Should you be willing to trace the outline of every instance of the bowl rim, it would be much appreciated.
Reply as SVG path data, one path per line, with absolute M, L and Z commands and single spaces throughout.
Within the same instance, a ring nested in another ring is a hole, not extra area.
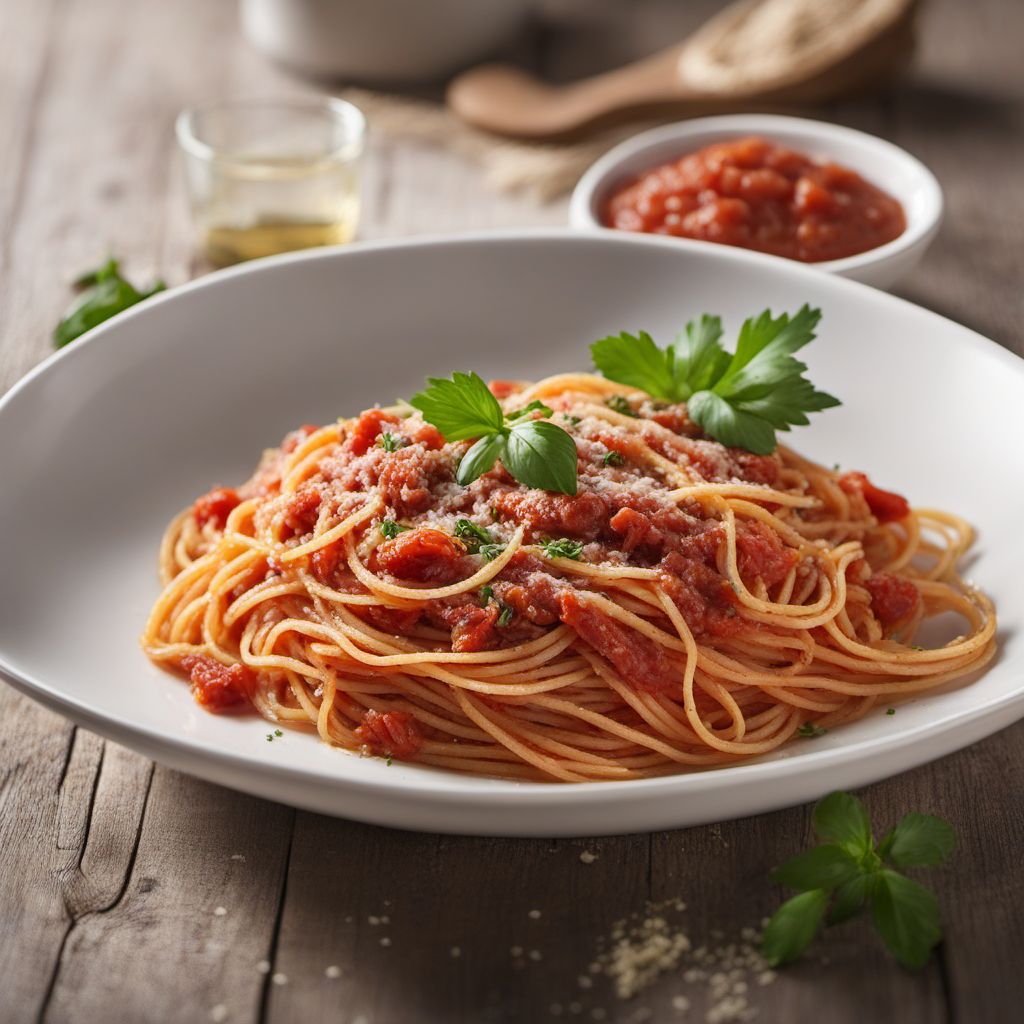
M 646 152 L 660 149 L 670 142 L 698 141 L 702 135 L 729 135 L 764 134 L 770 136 L 773 131 L 801 135 L 828 150 L 828 141 L 841 141 L 888 157 L 903 164 L 923 193 L 922 214 L 916 217 L 908 216 L 907 228 L 895 239 L 860 253 L 838 259 L 802 264 L 818 270 L 836 274 L 846 274 L 893 259 L 931 240 L 942 222 L 945 206 L 943 190 L 936 177 L 924 163 L 900 146 L 872 134 L 842 125 L 789 115 L 740 113 L 684 120 L 650 129 L 625 139 L 600 157 L 583 173 L 573 191 L 569 205 L 569 227 L 585 230 L 604 227 L 596 214 L 595 205 L 602 192 L 620 172 L 623 164 Z M 895 194 L 889 182 L 874 179 L 874 183 L 894 195 L 906 207 L 904 197 Z

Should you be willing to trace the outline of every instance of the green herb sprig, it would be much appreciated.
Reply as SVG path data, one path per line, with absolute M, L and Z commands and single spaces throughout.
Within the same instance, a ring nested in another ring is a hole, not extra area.
M 577 454 L 575 442 L 568 433 L 550 421 L 552 410 L 541 403 L 533 403 L 509 416 L 504 414 L 497 400 L 477 374 L 455 372 L 451 378 L 428 378 L 428 387 L 414 396 L 409 402 L 451 442 L 477 439 L 461 459 L 457 472 L 457 482 L 465 486 L 490 470 L 499 459 L 514 478 L 529 487 L 575 495 L 577 490 Z M 531 419 L 532 412 L 539 412 L 543 419 Z
M 590 347 L 595 367 L 608 379 L 640 389 L 657 398 L 686 403 L 690 417 L 710 436 L 728 446 L 743 448 L 756 454 L 770 454 L 777 445 L 776 431 L 808 423 L 807 414 L 841 404 L 837 398 L 817 390 L 803 375 L 807 367 L 792 355 L 812 340 L 821 312 L 804 305 L 796 314 L 773 317 L 768 309 L 743 323 L 733 354 L 719 344 L 723 331 L 720 317 L 706 315 L 687 324 L 685 337 L 662 349 L 643 331 L 637 337 L 625 332 L 599 340 Z
M 550 558 L 562 558 L 576 560 L 580 560 L 584 546 L 582 542 L 565 538 L 544 541 L 541 545 L 545 555 Z
M 138 290 L 121 275 L 118 261 L 111 257 L 99 269 L 82 274 L 75 282 L 75 287 L 83 290 L 67 311 L 54 330 L 53 341 L 56 348 L 61 348 L 109 318 L 165 289 L 165 282 L 158 280 L 147 290 Z
M 784 863 L 771 874 L 774 880 L 800 893 L 782 904 L 766 926 L 761 949 L 769 964 L 776 966 L 796 959 L 814 939 L 824 921 L 827 927 L 838 924 L 869 908 L 875 927 L 887 948 L 899 962 L 910 968 L 922 968 L 942 936 L 937 901 L 932 892 L 896 869 L 938 866 L 949 856 L 955 844 L 955 833 L 947 821 L 931 815 L 909 813 L 876 845 L 868 816 L 861 802 L 848 793 L 834 792 L 818 803 L 813 812 L 813 829 L 822 843 Z
M 391 519 L 383 519 L 379 525 L 380 532 L 385 539 L 393 539 L 403 532 L 409 531 L 411 527 L 402 525 Z

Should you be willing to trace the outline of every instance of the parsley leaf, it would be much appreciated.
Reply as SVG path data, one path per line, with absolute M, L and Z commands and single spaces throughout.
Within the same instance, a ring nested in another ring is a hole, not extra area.
M 796 731 L 799 736 L 807 738 L 815 738 L 827 734 L 828 730 L 820 726 L 813 722 L 805 722 L 800 725 Z
M 496 625 L 499 627 L 505 627 L 509 625 L 514 615 L 514 609 L 508 605 L 502 605 L 501 611 L 496 621 Z
M 505 549 L 506 545 L 499 543 L 488 543 L 480 546 L 477 552 L 486 562 L 492 561 L 500 555 Z
M 387 539 L 394 539 L 399 533 L 409 531 L 410 527 L 401 525 L 390 519 L 384 519 L 380 524 L 379 528 L 382 535 Z
M 85 289 L 67 311 L 54 330 L 53 339 L 55 347 L 61 348 L 109 318 L 165 289 L 166 285 L 158 280 L 147 290 L 138 290 L 121 275 L 119 262 L 111 257 L 102 267 L 82 275 L 75 281 L 75 287 Z
M 406 446 L 408 442 L 406 438 L 401 435 L 384 432 L 379 436 L 379 445 L 387 452 L 392 453 Z
M 550 558 L 565 558 L 575 560 L 580 560 L 584 546 L 582 542 L 565 538 L 545 541 L 542 546 L 545 555 Z
M 650 396 L 674 402 L 686 401 L 690 417 L 709 435 L 727 446 L 744 448 L 756 454 L 769 454 L 777 445 L 776 431 L 809 423 L 807 414 L 841 404 L 832 395 L 818 391 L 803 375 L 807 367 L 792 354 L 812 341 L 821 312 L 806 305 L 793 315 L 783 314 L 774 319 L 768 310 L 744 322 L 733 354 L 721 347 L 722 326 L 719 318 L 706 315 L 686 326 L 685 336 L 661 350 L 645 332 L 636 337 L 625 332 L 596 342 L 591 348 L 594 364 L 607 378 L 645 390 Z
M 602 460 L 602 465 L 607 466 L 617 466 L 625 464 L 625 459 L 620 452 L 613 450 L 609 450 L 604 456 Z
M 605 400 L 605 405 L 612 410 L 620 414 L 634 418 L 639 416 L 624 396 L 615 394 Z
M 543 418 L 550 418 L 553 414 L 554 410 L 549 407 L 539 400 L 533 400 L 524 407 L 506 415 L 507 420 L 514 421 L 522 418 L 534 412 L 539 412 Z
M 493 545 L 494 541 L 493 537 L 488 530 L 462 517 L 456 523 L 454 531 L 455 536 L 461 540 L 465 546 L 468 553 L 475 554 L 479 551 L 482 545 Z
M 827 842 L 793 858 L 772 872 L 773 879 L 802 893 L 782 904 L 765 929 L 762 946 L 766 959 L 774 966 L 796 958 L 813 939 L 824 916 L 827 927 L 844 922 L 869 906 L 874 924 L 888 950 L 906 967 L 922 967 L 941 936 L 937 899 L 927 888 L 897 872 L 896 867 L 932 866 L 942 862 L 952 850 L 956 838 L 948 823 L 931 815 L 907 814 L 876 848 L 869 820 L 861 802 L 848 793 L 831 793 L 815 807 L 813 821 L 816 834 Z
M 482 379 L 475 373 L 454 372 L 451 379 L 439 378 L 427 378 L 429 387 L 413 396 L 410 403 L 451 442 L 478 437 L 500 431 L 504 423 L 504 415 L 498 402 Z
M 489 585 L 485 585 L 479 589 L 479 595 L 482 606 L 487 607 L 486 606 L 494 596 L 494 588 Z
M 507 416 L 478 374 L 454 373 L 451 379 L 428 378 L 428 388 L 412 397 L 410 403 L 451 442 L 477 438 L 460 462 L 456 476 L 458 484 L 467 485 L 492 468 L 499 458 L 511 475 L 526 486 L 575 495 L 577 490 L 577 452 L 575 443 L 568 433 L 547 419 L 530 419 L 530 413 L 539 412 L 546 418 L 554 412 L 538 400 Z

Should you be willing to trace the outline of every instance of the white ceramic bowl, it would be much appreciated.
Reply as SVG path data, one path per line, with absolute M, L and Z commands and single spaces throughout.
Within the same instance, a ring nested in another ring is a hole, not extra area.
M 241 0 L 241 28 L 251 44 L 269 57 L 303 73 L 324 78 L 342 78 L 379 83 L 417 82 L 442 78 L 490 54 L 516 34 L 526 14 L 529 0 Z
M 581 229 L 601 227 L 600 212 L 613 190 L 653 168 L 714 143 L 755 134 L 818 159 L 830 160 L 850 168 L 900 201 L 907 217 L 907 229 L 891 242 L 851 257 L 806 265 L 882 288 L 890 288 L 916 265 L 939 228 L 943 212 L 943 195 L 936 178 L 922 163 L 901 148 L 876 137 L 849 128 L 807 119 L 770 115 L 737 114 L 684 121 L 644 132 L 619 144 L 594 163 L 581 178 L 572 195 L 569 213 L 570 227 Z
M 875 781 L 969 744 L 1024 715 L 1023 459 L 1009 439 L 1024 437 L 1024 362 L 959 325 L 884 293 L 780 259 L 766 259 L 734 248 L 617 232 L 520 231 L 372 244 L 291 254 L 223 271 L 135 306 L 55 355 L 0 400 L 0 673 L 34 699 L 167 765 L 241 790 L 323 812 L 408 828 L 481 834 L 586 835 L 675 827 L 761 812 Z M 999 656 L 976 683 L 902 703 L 893 717 L 880 708 L 861 720 L 743 765 L 647 780 L 563 785 L 472 777 L 348 754 L 294 730 L 268 745 L 266 723 L 254 716 L 211 715 L 196 706 L 184 681 L 152 666 L 139 648 L 138 637 L 157 592 L 156 554 L 167 519 L 208 487 L 247 478 L 261 451 L 299 423 L 321 423 L 420 388 L 426 375 L 473 369 L 493 377 L 536 376 L 587 366 L 589 342 L 611 331 L 647 329 L 658 339 L 670 338 L 687 319 L 704 311 L 719 313 L 733 338 L 743 318 L 759 309 L 793 310 L 806 301 L 824 310 L 818 340 L 804 352 L 813 380 L 845 403 L 792 434 L 791 444 L 814 459 L 865 470 L 922 506 L 944 507 L 968 517 L 980 530 L 969 573 L 995 600 L 1001 623 Z

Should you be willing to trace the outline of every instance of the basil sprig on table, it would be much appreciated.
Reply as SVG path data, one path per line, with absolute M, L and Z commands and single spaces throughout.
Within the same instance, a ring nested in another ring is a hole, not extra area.
M 53 337 L 55 347 L 61 348 L 109 318 L 165 289 L 165 282 L 157 280 L 148 290 L 138 290 L 121 275 L 118 260 L 111 258 L 99 269 L 84 274 L 76 280 L 75 286 L 83 290 L 56 327 Z
M 765 928 L 761 951 L 773 967 L 796 959 L 815 938 L 823 920 L 827 926 L 838 924 L 869 908 L 875 927 L 889 951 L 903 966 L 921 968 L 942 936 L 937 902 L 932 892 L 896 869 L 938 866 L 947 858 L 956 843 L 952 826 L 936 816 L 909 813 L 876 845 L 868 816 L 861 802 L 848 793 L 834 792 L 819 802 L 812 812 L 815 835 L 825 842 L 787 861 L 772 873 L 773 880 L 801 892 L 781 905 Z
M 552 410 L 538 401 L 506 416 L 497 400 L 477 374 L 455 372 L 451 378 L 428 378 L 428 386 L 409 401 L 449 442 L 477 439 L 462 458 L 457 471 L 457 482 L 465 486 L 491 469 L 499 459 L 514 478 L 529 487 L 575 495 L 577 490 L 577 452 L 575 443 L 568 433 L 550 421 Z M 529 418 L 539 412 L 541 419 Z
M 705 315 L 687 325 L 685 337 L 662 349 L 643 331 L 637 337 L 624 332 L 598 341 L 590 347 L 595 367 L 608 379 L 643 390 L 653 397 L 676 403 L 686 401 L 689 417 L 716 441 L 757 454 L 769 454 L 777 447 L 776 431 L 808 423 L 807 414 L 842 404 L 834 396 L 818 391 L 803 375 L 807 367 L 792 355 L 814 338 L 814 329 L 822 313 L 805 305 L 794 315 L 783 314 L 774 319 L 768 309 L 743 323 L 734 353 L 730 353 L 719 344 L 723 331 L 720 317 Z

